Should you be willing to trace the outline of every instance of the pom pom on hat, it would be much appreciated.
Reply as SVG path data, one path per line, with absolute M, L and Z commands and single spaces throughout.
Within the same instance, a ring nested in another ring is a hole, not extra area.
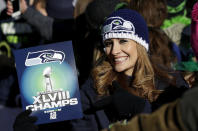
M 103 25 L 102 31 L 103 41 L 113 38 L 125 38 L 133 40 L 145 47 L 148 52 L 149 46 L 149 41 L 148 28 L 145 21 L 141 15 L 135 11 L 130 9 L 121 9 L 114 12 L 108 17 Z

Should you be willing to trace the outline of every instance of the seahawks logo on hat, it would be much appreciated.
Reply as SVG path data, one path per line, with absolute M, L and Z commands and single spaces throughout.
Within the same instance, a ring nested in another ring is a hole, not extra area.
M 129 32 L 133 34 L 135 34 L 135 28 L 133 24 L 129 21 L 122 19 L 124 18 L 118 17 L 111 17 L 106 20 L 109 21 L 110 19 L 111 23 L 109 24 L 104 26 L 103 29 L 103 33 L 114 32 L 119 32 L 117 31 L 125 32 Z

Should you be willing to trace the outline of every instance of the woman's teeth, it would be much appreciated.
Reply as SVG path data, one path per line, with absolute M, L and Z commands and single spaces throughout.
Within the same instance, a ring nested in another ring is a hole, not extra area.
M 120 57 L 122 58 L 117 58 L 113 60 L 116 62 L 121 62 L 126 60 L 128 58 L 126 57 Z

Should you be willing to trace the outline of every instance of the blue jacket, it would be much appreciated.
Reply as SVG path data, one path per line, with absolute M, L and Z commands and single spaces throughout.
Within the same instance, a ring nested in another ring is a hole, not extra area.
M 94 114 L 86 115 L 81 119 L 73 120 L 71 122 L 72 127 L 72 131 L 97 131 L 104 128 L 107 128 L 109 125 L 110 124 L 106 114 L 105 114 L 104 110 L 99 110 L 101 111 L 96 111 Z M 81 96 L 81 98 L 82 106 L 83 110 L 87 110 L 87 109 L 91 108 L 91 105 L 96 102 L 98 97 L 96 92 L 95 91 L 93 87 L 93 82 L 90 77 L 81 88 L 80 92 Z

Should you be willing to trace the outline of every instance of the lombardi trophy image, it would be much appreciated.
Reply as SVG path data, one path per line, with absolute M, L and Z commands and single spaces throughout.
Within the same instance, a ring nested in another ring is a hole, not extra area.
M 45 81 L 46 93 L 51 92 L 53 91 L 52 86 L 51 80 L 50 76 L 52 71 L 51 72 L 51 67 L 46 67 L 48 68 L 45 68 L 43 72 L 43 76 L 45 77 Z

